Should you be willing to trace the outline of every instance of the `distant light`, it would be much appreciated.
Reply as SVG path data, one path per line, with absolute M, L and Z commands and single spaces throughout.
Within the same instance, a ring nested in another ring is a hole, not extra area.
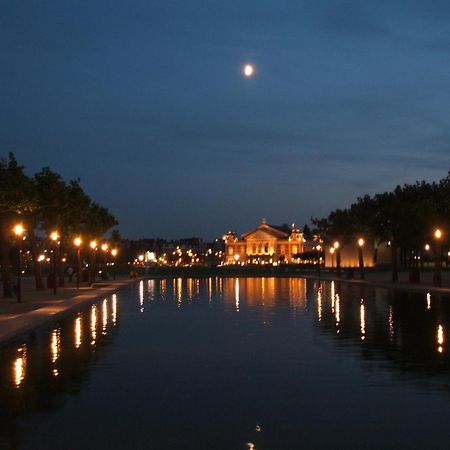
M 78 247 L 81 245 L 82 241 L 83 240 L 79 237 L 76 237 L 74 240 L 74 245 Z
M 440 239 L 442 236 L 442 231 L 440 229 L 436 229 L 434 233 L 434 235 L 436 239 Z
M 57 231 L 55 231 L 50 234 L 50 238 L 54 241 L 57 241 L 59 239 L 59 235 Z
M 94 240 L 90 242 L 90 245 L 91 249 L 94 249 L 92 250 L 96 249 L 97 245 L 97 242 Z
M 14 232 L 17 236 L 21 236 L 24 232 L 25 231 L 23 226 L 20 224 L 19 224 L 14 227 Z
M 428 244 L 425 245 L 425 250 L 428 251 L 430 250 L 430 245 Z
M 249 64 L 246 64 L 243 69 L 243 72 L 246 77 L 251 77 L 254 73 L 254 69 L 253 65 Z
M 102 252 L 103 251 L 107 251 L 108 247 L 108 244 L 104 243 L 101 245 Z
M 337 241 L 334 242 L 334 247 L 335 249 L 339 248 L 339 242 Z
M 363 238 L 361 238 L 358 240 L 358 244 L 361 248 L 363 246 L 365 242 Z

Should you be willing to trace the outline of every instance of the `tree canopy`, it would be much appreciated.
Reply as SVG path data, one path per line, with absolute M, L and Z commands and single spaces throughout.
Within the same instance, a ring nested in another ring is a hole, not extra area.
M 9 153 L 7 157 L 0 159 L 0 248 L 2 272 L 4 283 L 4 295 L 8 295 L 10 291 L 10 267 L 9 254 L 13 239 L 12 230 L 14 222 L 22 222 L 25 227 L 30 238 L 32 253 L 36 253 L 36 249 L 42 240 L 41 236 L 48 236 L 51 231 L 58 230 L 61 237 L 61 243 L 67 245 L 75 236 L 80 234 L 88 238 L 100 238 L 109 230 L 117 224 L 115 217 L 104 207 L 90 198 L 80 185 L 80 180 L 76 179 L 66 182 L 60 174 L 52 171 L 49 167 L 45 167 L 31 177 L 26 174 L 23 166 L 18 163 L 13 153 Z

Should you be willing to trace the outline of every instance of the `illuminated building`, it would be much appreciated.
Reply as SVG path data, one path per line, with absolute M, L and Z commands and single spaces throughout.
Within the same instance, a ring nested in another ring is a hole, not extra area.
M 286 263 L 296 262 L 298 255 L 303 252 L 304 244 L 305 241 L 302 232 L 293 226 L 291 230 L 287 226 L 281 227 L 269 225 L 264 218 L 261 224 L 253 230 L 243 234 L 240 240 L 235 232 L 230 231 L 224 236 L 225 246 L 225 264 L 259 264 L 287 262 Z

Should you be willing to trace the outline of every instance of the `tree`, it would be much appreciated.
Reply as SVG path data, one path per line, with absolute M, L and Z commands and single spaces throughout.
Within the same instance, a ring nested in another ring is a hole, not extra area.
M 32 182 L 23 172 L 23 166 L 19 165 L 13 153 L 9 153 L 7 159 L 0 159 L 0 252 L 1 270 L 3 282 L 3 297 L 12 297 L 11 268 L 11 262 L 10 258 L 12 231 L 14 222 L 24 218 L 25 214 L 34 208 L 34 194 Z M 27 224 L 24 225 L 28 228 Z

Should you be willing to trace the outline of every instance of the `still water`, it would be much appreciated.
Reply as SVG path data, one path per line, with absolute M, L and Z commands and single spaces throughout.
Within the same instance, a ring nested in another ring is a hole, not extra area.
M 272 449 L 421 449 L 448 448 L 450 435 L 450 364 L 448 338 L 450 331 L 450 299 L 428 294 L 413 294 L 293 278 L 209 278 L 203 279 L 169 279 L 140 281 L 46 328 L 0 350 L 0 449 L 172 449 L 194 450 Z

